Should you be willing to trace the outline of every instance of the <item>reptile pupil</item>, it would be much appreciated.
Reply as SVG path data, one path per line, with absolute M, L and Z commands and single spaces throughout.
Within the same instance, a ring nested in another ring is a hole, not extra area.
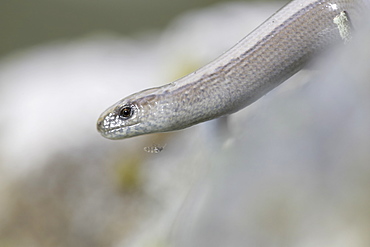
M 125 118 L 123 119 L 127 119 L 129 118 L 133 115 L 133 111 L 132 107 L 128 106 L 126 106 L 122 108 L 119 113 L 120 117 Z

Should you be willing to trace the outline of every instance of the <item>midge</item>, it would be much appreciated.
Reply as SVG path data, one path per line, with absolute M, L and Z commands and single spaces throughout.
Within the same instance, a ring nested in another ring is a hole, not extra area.
M 159 146 L 155 144 L 151 145 L 153 146 L 144 147 L 144 151 L 148 152 L 149 153 L 159 153 L 163 150 L 166 145 L 166 144 L 163 146 Z

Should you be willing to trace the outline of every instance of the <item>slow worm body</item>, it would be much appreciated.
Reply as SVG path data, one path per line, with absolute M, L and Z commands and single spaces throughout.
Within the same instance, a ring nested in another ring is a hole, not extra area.
M 311 58 L 324 49 L 340 41 L 346 42 L 350 37 L 351 27 L 361 21 L 359 17 L 362 9 L 363 0 L 294 0 L 281 9 L 228 51 L 212 62 L 196 71 L 176 81 L 163 86 L 149 89 L 133 94 L 121 100 L 102 113 L 97 124 L 98 131 L 105 137 L 111 139 L 119 139 L 157 132 L 164 132 L 182 129 L 198 123 L 236 112 L 252 103 L 301 69 Z

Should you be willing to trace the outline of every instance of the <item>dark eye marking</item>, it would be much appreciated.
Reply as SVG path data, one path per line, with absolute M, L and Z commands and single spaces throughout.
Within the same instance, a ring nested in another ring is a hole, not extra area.
M 119 111 L 119 117 L 125 120 L 131 118 L 134 113 L 134 109 L 133 107 L 129 105 L 124 105 L 126 106 L 122 106 Z

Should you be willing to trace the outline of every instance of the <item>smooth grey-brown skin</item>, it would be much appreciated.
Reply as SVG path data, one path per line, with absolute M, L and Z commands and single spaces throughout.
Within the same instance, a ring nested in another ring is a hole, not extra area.
M 100 117 L 97 124 L 98 131 L 105 137 L 111 139 L 121 139 L 151 133 L 178 130 L 212 119 L 235 112 L 249 105 L 297 72 L 314 56 L 325 48 L 343 40 L 340 34 L 340 27 L 334 22 L 334 18 L 344 14 L 352 26 L 361 21 L 359 17 L 364 0 L 294 0 L 281 9 L 236 45 L 211 63 L 180 79 L 164 86 L 145 90 L 126 97 L 109 108 Z

